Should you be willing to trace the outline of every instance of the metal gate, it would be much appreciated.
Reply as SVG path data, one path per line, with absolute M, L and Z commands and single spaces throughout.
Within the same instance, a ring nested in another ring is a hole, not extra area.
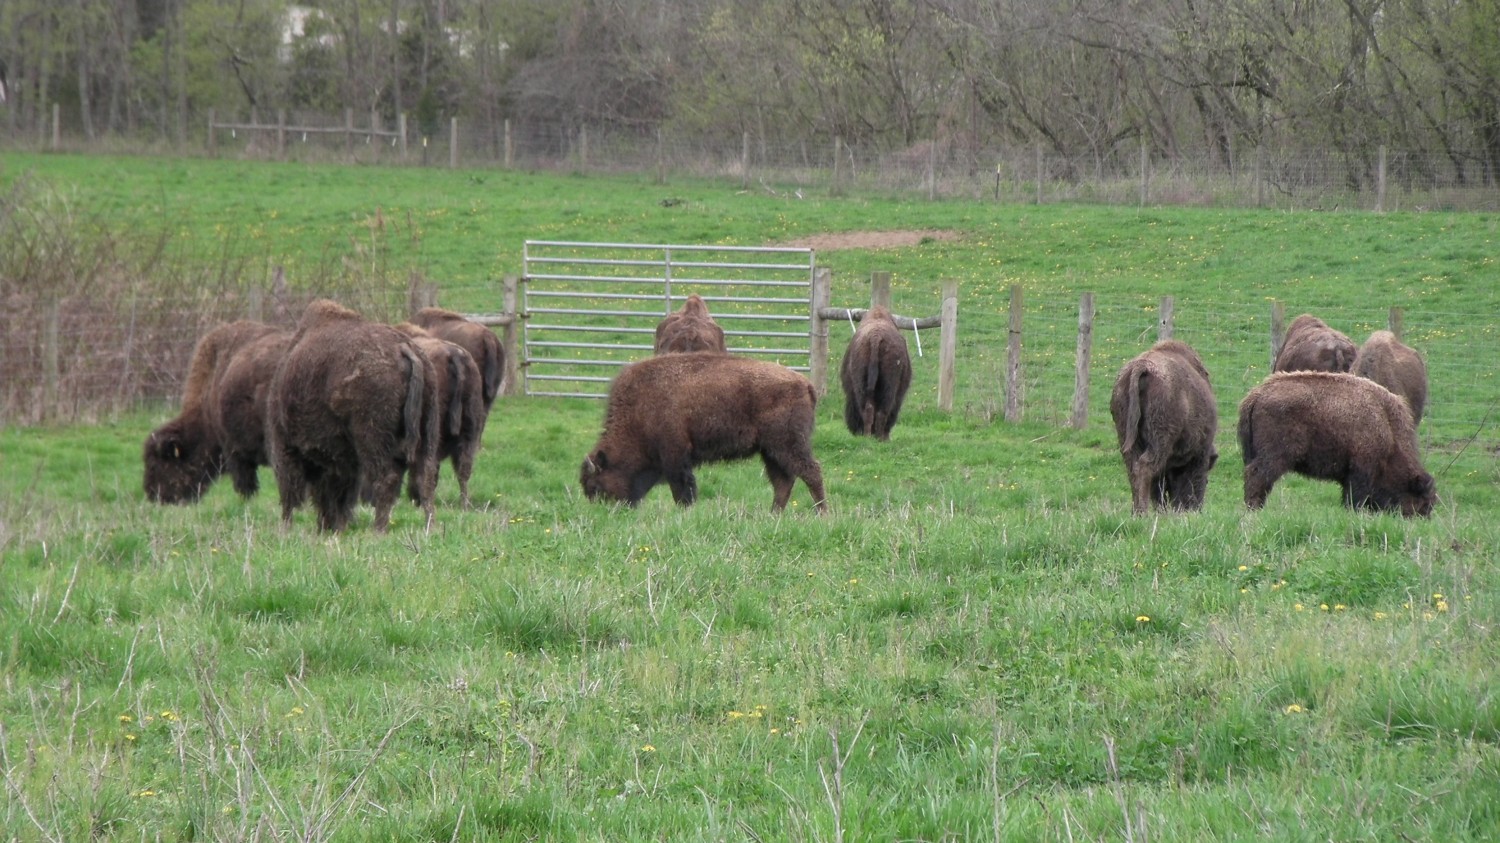
M 655 326 L 667 314 L 677 310 L 689 294 L 699 294 L 722 329 L 731 354 L 765 356 L 796 370 L 808 371 L 810 359 L 811 295 L 816 256 L 811 249 L 592 243 L 529 240 L 525 242 L 521 312 L 523 316 L 522 369 L 526 395 L 604 398 L 618 367 L 652 355 Z

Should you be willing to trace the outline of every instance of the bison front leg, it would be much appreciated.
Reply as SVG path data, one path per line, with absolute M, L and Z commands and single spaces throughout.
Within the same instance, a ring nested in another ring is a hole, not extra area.
M 696 500 L 697 494 L 697 487 L 695 475 L 690 467 L 681 467 L 664 473 L 676 503 L 684 506 L 693 504 Z
M 405 473 L 400 466 L 384 466 L 373 468 L 380 473 L 369 478 L 370 499 L 375 512 L 372 528 L 378 532 L 384 532 L 388 529 L 391 513 L 396 501 L 399 497 L 402 477 Z

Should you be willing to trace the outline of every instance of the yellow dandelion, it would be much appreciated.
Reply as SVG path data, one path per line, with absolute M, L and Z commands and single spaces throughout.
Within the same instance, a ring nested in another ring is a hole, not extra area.
M 1330 610 L 1329 604 L 1324 603 L 1320 603 L 1320 609 L 1325 612 Z
M 728 716 L 731 720 L 740 719 L 746 716 L 745 713 L 737 710 L 732 710 L 728 712 Z
M 1298 704 L 1293 703 L 1285 707 L 1285 713 L 1290 714 L 1302 713 L 1304 711 L 1303 707 Z
M 1242 572 L 1246 571 L 1248 570 L 1248 566 L 1243 564 L 1238 566 L 1238 570 Z
M 654 753 L 657 749 L 652 744 L 646 744 L 640 747 L 640 751 L 644 753 Z
M 154 797 L 157 793 L 153 790 L 146 789 L 137 792 L 135 795 L 139 798 L 145 798 Z
M 132 733 L 127 733 L 124 737 L 126 741 L 133 742 L 137 740 L 137 736 Z
M 1147 615 L 1142 614 L 1135 617 L 1136 623 L 1146 623 L 1150 622 L 1151 618 Z
M 284 717 L 288 719 L 298 717 L 305 713 L 305 710 L 300 706 L 294 706 Z
M 1438 600 L 1435 605 L 1436 610 L 1440 613 L 1448 612 L 1449 608 L 1449 604 L 1444 600 Z
M 160 713 L 161 719 L 169 721 L 175 721 L 178 719 L 176 713 L 171 710 L 165 710 Z
M 1294 610 L 1300 612 L 1304 610 L 1304 605 L 1300 603 L 1294 603 Z
M 1343 604 L 1335 604 L 1334 609 L 1336 611 L 1343 611 L 1347 609 L 1347 606 Z
M 852 578 L 848 581 L 850 585 L 856 585 L 860 582 L 858 578 Z
M 1384 612 L 1378 611 L 1374 613 L 1374 618 L 1377 620 L 1384 620 L 1389 616 Z
M 127 714 L 122 714 L 118 716 L 118 721 L 121 723 L 129 723 L 133 722 L 132 716 Z

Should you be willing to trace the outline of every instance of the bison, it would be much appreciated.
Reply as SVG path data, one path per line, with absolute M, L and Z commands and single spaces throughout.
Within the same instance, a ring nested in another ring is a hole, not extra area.
M 1149 505 L 1199 511 L 1204 503 L 1208 476 L 1218 457 L 1214 442 L 1217 426 L 1217 407 L 1207 371 L 1197 352 L 1182 341 L 1163 340 L 1131 360 L 1121 370 L 1113 389 L 1110 408 L 1131 488 L 1134 514 L 1144 514 Z
M 693 352 L 652 357 L 624 367 L 611 386 L 601 437 L 583 462 L 579 479 L 586 496 L 637 504 L 659 481 L 666 480 L 678 505 L 690 505 L 698 496 L 693 468 L 699 464 L 760 456 L 773 489 L 773 510 L 782 510 L 790 498 L 796 477 L 809 488 L 818 511 L 827 509 L 821 467 L 811 451 L 816 391 L 805 377 L 778 364 L 711 352 Z
M 703 299 L 696 294 L 690 294 L 679 311 L 670 314 L 660 321 L 655 331 L 654 354 L 681 353 L 700 351 L 727 352 L 727 347 L 723 330 L 712 318 Z
M 429 306 L 418 311 L 411 322 L 435 337 L 454 343 L 464 348 L 474 360 L 481 374 L 483 404 L 487 414 L 502 389 L 506 365 L 505 354 L 501 342 L 492 329 L 452 311 Z
M 1378 329 L 1357 350 L 1352 373 L 1380 384 L 1406 401 L 1412 413 L 1414 425 L 1421 422 L 1427 396 L 1428 384 L 1425 362 L 1417 351 L 1399 341 L 1393 332 Z
M 1316 317 L 1304 313 L 1295 318 L 1286 332 L 1282 346 L 1276 357 L 1272 368 L 1272 372 L 1301 371 L 1349 372 L 1352 367 L 1357 349 L 1352 340 L 1344 334 L 1332 328 Z
M 258 489 L 257 467 L 269 464 L 264 443 L 265 399 L 269 382 L 291 339 L 290 333 L 262 323 L 242 320 L 217 327 L 200 339 L 193 352 L 180 415 L 150 433 L 143 447 L 144 489 L 149 499 L 161 503 L 190 503 L 198 500 L 221 474 L 229 470 L 236 492 L 250 498 Z
M 845 423 L 853 435 L 870 435 L 879 440 L 888 440 L 912 380 L 912 368 L 907 344 L 889 310 L 880 304 L 866 312 L 852 338 L 842 361 L 840 375 L 845 398 Z
M 411 323 L 401 323 L 396 328 L 408 335 L 432 363 L 436 380 L 436 394 L 439 407 L 439 440 L 436 450 L 436 463 L 450 459 L 460 488 L 461 504 L 466 507 L 470 505 L 469 481 L 486 422 L 481 372 L 470 354 L 460 345 L 437 338 Z M 414 501 L 419 499 L 419 491 L 413 474 L 408 492 Z
M 1372 381 L 1347 373 L 1295 372 L 1274 374 L 1249 392 L 1239 407 L 1238 437 L 1244 458 L 1244 497 L 1248 508 L 1260 509 L 1277 479 L 1290 471 L 1312 478 L 1336 481 L 1342 487 L 1345 506 L 1400 511 L 1403 516 L 1429 516 L 1436 499 L 1434 479 L 1421 465 L 1412 415 L 1404 400 Z
M 270 390 L 267 433 L 281 501 L 283 523 L 289 525 L 294 511 L 311 495 L 322 531 L 341 531 L 349 525 L 363 478 L 368 483 L 375 509 L 374 530 L 385 531 L 404 476 L 409 470 L 428 524 L 432 521 L 438 433 L 437 379 L 431 363 L 409 337 L 390 326 L 366 321 L 354 312 L 325 299 L 312 302 L 302 317 L 292 343 L 275 374 Z

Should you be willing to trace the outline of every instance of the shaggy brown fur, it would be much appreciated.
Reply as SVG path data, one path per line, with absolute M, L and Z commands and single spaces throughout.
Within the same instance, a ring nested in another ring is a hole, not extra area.
M 1113 388 L 1110 407 L 1131 488 L 1134 514 L 1144 514 L 1150 505 L 1187 510 L 1200 510 L 1204 501 L 1208 476 L 1218 457 L 1214 442 L 1217 426 L 1217 407 L 1206 368 L 1197 353 L 1189 346 L 1173 339 L 1159 342 L 1124 365 Z
M 143 448 L 143 486 L 148 497 L 158 503 L 188 503 L 197 501 L 226 468 L 231 471 L 236 490 L 243 496 L 253 495 L 257 488 L 256 465 L 265 464 L 262 424 L 242 422 L 241 413 L 252 414 L 263 423 L 264 402 L 257 403 L 257 391 L 262 392 L 270 374 L 256 382 L 256 365 L 272 370 L 290 335 L 271 326 L 254 321 L 238 321 L 215 328 L 200 339 L 192 356 L 180 414 L 148 435 Z
M 482 398 L 486 414 L 502 390 L 506 364 L 503 346 L 493 330 L 486 326 L 465 318 L 460 314 L 440 308 L 430 307 L 421 309 L 412 320 L 414 324 L 436 337 L 456 344 L 464 348 L 472 357 L 482 376 Z
M 1295 318 L 1288 329 L 1281 348 L 1275 360 L 1272 371 L 1313 371 L 1348 372 L 1352 367 L 1357 349 L 1351 339 L 1310 314 L 1302 314 Z
M 603 433 L 581 467 L 580 480 L 587 497 L 638 503 L 659 481 L 667 481 L 678 504 L 691 505 L 698 493 L 693 468 L 699 464 L 760 456 L 773 489 L 773 511 L 785 508 L 797 477 L 806 484 L 819 511 L 827 509 L 821 469 L 811 450 L 816 392 L 807 378 L 778 364 L 712 352 L 658 355 L 623 368 L 611 387 Z
M 850 342 L 841 365 L 841 381 L 845 397 L 845 423 L 853 435 L 870 435 L 879 440 L 888 440 L 912 380 L 912 368 L 907 344 L 888 309 L 877 304 L 865 314 Z
M 1244 457 L 1244 498 L 1250 509 L 1260 509 L 1276 481 L 1288 471 L 1340 483 L 1345 506 L 1400 511 L 1404 516 L 1429 516 L 1436 499 L 1434 479 L 1422 466 L 1412 416 L 1404 401 L 1373 381 L 1346 373 L 1295 372 L 1274 374 L 1248 394 L 1239 407 L 1238 437 Z
M 659 354 L 704 351 L 727 352 L 727 347 L 723 330 L 712 318 L 703 299 L 696 294 L 690 294 L 680 310 L 665 317 L 658 325 L 655 332 L 654 353 Z
M 395 326 L 410 337 L 433 364 L 439 408 L 439 442 L 436 449 L 436 462 L 450 459 L 460 488 L 461 504 L 466 507 L 470 506 L 469 481 L 486 422 L 482 391 L 482 376 L 471 355 L 461 345 L 436 338 L 410 322 Z M 413 500 L 419 500 L 414 475 L 408 489 Z
M 1373 333 L 1358 350 L 1351 373 L 1375 381 L 1406 401 L 1412 412 L 1414 424 L 1419 424 L 1422 418 L 1428 391 L 1427 371 L 1424 360 L 1418 352 L 1400 342 L 1392 331 L 1378 330 Z
M 308 305 L 294 339 L 274 377 L 270 393 L 268 437 L 281 499 L 283 522 L 289 524 L 295 510 L 311 495 L 321 530 L 340 531 L 349 525 L 363 477 L 369 484 L 375 509 L 374 530 L 385 531 L 405 472 L 410 471 L 429 525 L 432 519 L 438 433 L 436 377 L 431 363 L 409 338 L 390 326 L 367 322 L 356 313 L 325 299 Z

